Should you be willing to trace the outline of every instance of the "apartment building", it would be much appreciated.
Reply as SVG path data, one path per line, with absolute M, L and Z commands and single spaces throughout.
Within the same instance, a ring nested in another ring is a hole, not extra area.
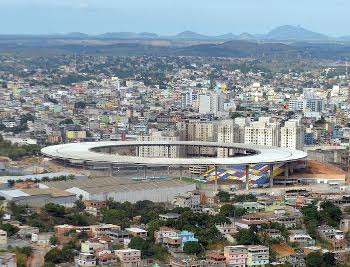
M 304 145 L 304 129 L 299 120 L 287 120 L 282 128 L 281 126 L 281 132 L 280 137 L 281 135 L 281 141 L 280 146 L 283 147 L 302 150 Z
M 246 262 L 248 255 L 247 248 L 246 246 L 238 245 L 236 246 L 226 246 L 224 249 L 224 255 L 226 258 L 226 262 L 227 266 L 232 267 L 244 267 L 246 266 Z
M 245 127 L 245 143 L 248 144 L 260 145 L 273 146 L 279 146 L 280 142 L 280 127 L 279 123 L 276 123 L 272 122 L 271 118 L 267 117 L 262 117 L 256 122 L 252 122 L 249 126 Z
M 247 258 L 246 265 L 247 267 L 266 266 L 269 264 L 269 249 L 267 246 L 257 245 L 249 245 L 251 246 L 247 246 Z

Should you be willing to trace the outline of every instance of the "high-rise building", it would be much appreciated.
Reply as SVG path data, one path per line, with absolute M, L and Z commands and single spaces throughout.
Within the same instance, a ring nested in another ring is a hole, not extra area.
M 215 92 L 211 92 L 207 94 L 203 94 L 199 95 L 199 113 L 204 114 L 209 113 L 213 113 L 215 116 L 224 111 L 224 97 L 222 93 Z
M 188 129 L 187 138 L 188 136 L 188 141 L 196 141 L 211 142 L 215 142 L 217 139 L 217 125 L 216 123 L 211 121 L 206 121 L 194 120 L 189 122 Z M 197 148 L 193 148 L 189 147 L 188 149 L 188 153 L 191 154 L 196 154 L 201 155 L 212 156 L 216 154 L 215 148 L 209 148 L 203 147 L 200 152 Z
M 281 127 L 281 141 L 280 146 L 289 148 L 298 149 L 302 150 L 304 145 L 304 129 L 299 120 L 291 120 L 293 119 L 286 121 L 284 127 Z
M 137 155 L 141 157 L 157 157 L 174 158 L 178 158 L 180 155 L 180 148 L 176 146 L 172 146 L 142 146 L 138 147 Z M 180 136 L 176 132 L 172 131 L 159 131 L 155 129 L 151 129 L 148 134 L 143 134 L 138 136 L 137 139 L 139 141 L 167 141 L 171 142 L 180 140 Z
M 240 140 L 240 129 L 239 125 L 235 124 L 234 120 L 223 120 L 218 124 L 217 137 L 218 142 L 226 143 L 230 144 L 231 143 L 238 143 Z M 228 149 L 222 148 L 218 148 L 217 155 L 219 157 L 228 157 L 230 156 L 229 151 Z
M 245 127 L 245 143 L 248 144 L 262 145 L 271 146 L 279 146 L 280 140 L 280 127 L 279 123 L 273 123 L 269 117 L 262 117 L 256 122 L 252 122 L 250 126 Z

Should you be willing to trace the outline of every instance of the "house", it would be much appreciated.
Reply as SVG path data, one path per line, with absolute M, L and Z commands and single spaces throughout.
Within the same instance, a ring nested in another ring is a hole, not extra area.
M 141 252 L 140 250 L 130 249 L 124 249 L 122 250 L 115 250 L 114 252 L 123 266 L 140 266 L 141 260 Z
M 258 227 L 259 229 L 264 223 L 265 225 L 268 221 L 262 216 L 257 214 L 246 214 L 248 215 L 243 215 L 240 219 L 235 222 L 235 224 L 238 228 L 242 228 L 247 229 L 254 225 Z
M 180 230 L 176 230 L 172 228 L 166 227 L 159 227 L 161 228 L 157 231 L 155 231 L 154 235 L 155 239 L 155 243 L 164 243 L 165 239 L 170 238 L 180 238 L 179 235 Z
M 295 253 L 290 255 L 288 260 L 287 260 L 289 264 L 293 267 L 304 267 L 306 266 L 305 259 L 305 255 L 302 253 Z
M 0 266 L 5 267 L 17 267 L 17 261 L 16 254 L 14 253 L 4 252 L 0 252 Z
M 340 230 L 342 230 L 344 232 L 348 232 L 350 229 L 350 216 L 348 216 L 343 218 L 342 218 L 340 222 Z
M 229 234 L 233 234 L 237 232 L 237 227 L 233 224 L 229 224 L 226 223 L 222 224 L 216 225 L 216 227 L 221 234 L 224 235 Z
M 146 237 L 147 239 L 147 233 L 149 233 L 145 230 L 137 227 L 133 227 L 129 228 L 125 228 L 126 231 L 133 237 L 140 237 L 145 239 Z
M 17 232 L 17 236 L 18 235 L 22 237 L 31 237 L 33 233 L 35 234 L 39 233 L 39 229 L 38 227 L 34 227 L 26 225 L 18 225 L 19 231 Z
M 228 246 L 224 247 L 224 254 L 227 266 L 236 267 L 238 267 L 245 266 L 248 255 L 246 246 L 243 246 L 239 245 L 237 246 Z
M 156 231 L 154 235 L 155 235 L 156 244 L 157 243 L 163 244 L 169 247 L 176 247 L 180 246 L 183 247 L 186 242 L 191 242 L 189 241 L 195 242 L 199 242 L 197 241 L 199 240 L 194 237 L 194 233 L 184 230 L 185 231 L 181 231 L 166 227 L 161 227 L 160 230 Z
M 319 226 L 317 230 L 321 238 L 322 238 L 328 241 L 331 245 L 333 250 L 337 251 L 340 250 L 345 250 L 347 247 L 347 240 L 345 239 L 345 235 L 343 231 L 335 229 L 335 228 L 325 225 L 321 225 L 323 226 Z
M 106 236 L 107 236 L 111 238 L 113 243 L 118 243 L 122 244 L 124 243 L 124 239 L 128 239 L 130 238 L 130 234 L 127 231 L 123 230 L 109 230 L 111 231 L 106 231 L 103 233 L 105 237 Z
M 246 266 L 248 267 L 263 266 L 267 266 L 269 263 L 269 249 L 267 246 L 257 245 L 249 245 L 251 246 L 247 246 L 247 257 Z
M 0 246 L 6 246 L 7 244 L 7 232 L 3 230 L 0 230 Z
M 79 266 L 96 266 L 97 262 L 95 255 L 90 253 L 79 253 L 79 255 L 75 262 Z
M 31 236 L 31 242 L 36 243 L 40 245 L 48 245 L 50 244 L 50 240 L 53 235 L 53 233 L 33 233 Z
M 203 263 L 201 261 L 195 260 L 190 259 L 186 260 L 185 259 L 183 260 L 172 259 L 170 262 L 170 266 L 173 267 L 202 267 L 203 265 Z
M 302 218 L 301 214 L 300 216 L 288 214 L 283 214 L 285 215 L 275 217 L 270 220 L 278 223 L 284 225 L 286 229 L 290 229 L 295 227 L 300 223 L 302 223 Z
M 226 258 L 223 254 L 219 253 L 211 252 L 213 253 L 208 253 L 208 254 L 206 258 L 206 262 L 207 266 L 222 266 L 222 267 L 226 266 L 225 261 L 226 263 Z
M 296 243 L 298 246 L 303 247 L 314 246 L 315 244 L 315 240 L 303 230 L 290 230 L 289 233 L 289 241 L 293 243 Z
M 186 230 L 184 230 L 180 232 L 179 237 L 181 238 L 182 246 L 187 242 L 198 242 L 198 239 L 195 238 L 194 233 Z
M 111 252 L 109 253 L 103 253 L 96 256 L 96 258 L 99 266 L 100 265 L 106 265 L 111 266 L 115 265 L 118 261 L 118 256 Z
M 247 213 L 250 214 L 251 214 L 264 211 L 264 206 L 257 202 L 239 202 L 234 204 L 233 204 L 236 208 L 240 208 L 246 210 Z
M 276 229 L 267 229 L 263 231 L 263 235 L 264 234 L 270 239 L 283 239 L 283 237 L 281 231 Z
M 81 243 L 81 252 L 86 253 L 94 253 L 95 250 L 99 248 L 108 249 L 110 248 L 111 244 L 111 239 L 107 237 L 100 237 L 98 238 L 90 238 L 90 239 L 86 241 Z
M 85 207 L 85 211 L 88 213 L 93 215 L 94 216 L 100 216 L 100 211 L 101 209 L 106 207 L 107 205 L 106 201 L 101 201 L 89 200 L 85 200 L 84 203 Z
M 159 216 L 159 219 L 163 221 L 172 220 L 176 220 L 180 218 L 180 215 L 176 213 L 168 213 L 164 214 L 160 214 Z
M 190 191 L 184 196 L 175 196 L 173 200 L 173 203 L 176 207 L 189 208 L 193 210 L 199 210 L 200 208 L 201 198 L 201 194 L 197 191 Z

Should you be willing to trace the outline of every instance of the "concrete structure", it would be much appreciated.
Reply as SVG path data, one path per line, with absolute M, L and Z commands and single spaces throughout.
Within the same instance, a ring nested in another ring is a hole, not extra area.
M 267 246 L 257 245 L 249 245 L 251 246 L 247 246 L 247 260 L 246 265 L 247 267 L 266 266 L 269 264 L 269 249 Z
M 287 177 L 290 170 L 288 163 L 302 159 L 308 155 L 305 152 L 288 148 L 284 148 L 269 146 L 261 146 L 256 143 L 277 143 L 279 132 L 279 125 L 274 124 L 267 131 L 263 130 L 261 135 L 258 128 L 258 133 L 250 134 L 246 136 L 246 140 L 253 138 L 253 144 L 244 144 L 194 141 L 176 141 L 172 142 L 158 141 L 140 142 L 134 141 L 112 142 L 114 141 L 97 142 L 75 143 L 59 145 L 47 147 L 42 149 L 42 154 L 67 164 L 75 165 L 94 169 L 98 168 L 109 169 L 112 176 L 115 168 L 119 171 L 121 168 L 132 169 L 139 171 L 139 167 L 143 167 L 144 177 L 147 180 L 147 168 L 154 167 L 158 172 L 161 168 L 168 167 L 168 174 L 170 168 L 180 170 L 180 178 L 185 167 L 188 168 L 195 166 L 214 166 L 215 170 L 222 165 L 236 165 L 243 164 L 246 168 L 246 189 L 249 190 L 249 172 L 250 164 L 256 164 L 261 163 L 270 165 L 270 167 L 278 163 L 287 163 L 285 173 Z M 162 147 L 177 146 L 183 148 L 185 152 L 185 156 L 180 158 L 160 157 L 151 158 L 132 156 L 122 156 L 118 154 L 111 154 L 111 151 L 116 151 L 132 147 L 138 148 L 143 146 L 153 146 Z M 229 157 L 215 157 L 218 148 L 223 148 L 228 151 Z M 263 125 L 267 125 L 268 118 L 260 118 Z M 272 171 L 270 171 L 270 186 L 273 185 Z M 86 192 L 74 190 L 72 192 L 84 195 Z M 215 181 L 218 181 L 218 175 L 216 170 L 215 175 Z M 199 138 L 208 137 L 207 134 L 198 136 Z M 212 132 L 212 138 L 214 138 L 214 129 L 210 128 Z M 211 123 L 206 126 L 214 127 Z M 271 133 L 271 136 L 266 136 L 267 133 Z M 105 200 L 105 198 L 95 199 L 98 200 Z M 192 132 L 193 136 L 197 136 L 197 134 Z
M 235 124 L 234 120 L 222 120 L 218 125 L 217 141 L 221 143 L 239 143 L 240 141 L 240 128 L 239 126 Z M 223 148 L 218 148 L 217 155 L 222 158 L 232 156 L 231 150 Z
M 4 252 L 0 252 L 0 266 L 3 267 L 17 267 L 17 263 L 16 254 L 14 253 Z
M 228 246 L 224 247 L 224 255 L 226 258 L 226 262 L 227 266 L 234 267 L 244 267 L 246 266 L 246 262 L 248 255 L 246 246 L 238 245 L 236 246 Z
M 18 190 L 19 189 L 0 190 L 0 196 L 4 196 L 6 200 L 11 201 L 17 204 L 23 205 L 27 205 L 31 207 L 41 207 L 48 203 L 53 203 L 69 207 L 73 206 L 76 199 L 76 195 L 72 193 L 62 190 L 54 188 L 48 188 L 44 189 L 40 188 L 32 188 L 28 189 L 24 189 Z
M 6 246 L 7 244 L 7 232 L 3 230 L 0 230 L 0 246 Z
M 122 250 L 116 250 L 114 251 L 123 266 L 140 266 L 141 260 L 141 252 L 140 250 L 130 249 L 124 249 Z
M 283 147 L 291 148 L 295 149 L 302 150 L 304 145 L 304 130 L 299 120 L 290 120 L 284 123 L 286 124 L 281 128 L 281 135 L 280 133 L 281 139 L 280 146 Z
M 110 198 L 114 199 L 115 201 L 122 202 L 128 201 L 132 203 L 142 200 L 149 200 L 155 202 L 168 202 L 178 195 L 183 195 L 190 191 L 197 189 L 195 184 L 173 179 L 152 180 L 136 181 L 128 179 L 124 179 L 120 180 L 112 178 L 97 178 L 95 179 L 89 179 L 85 181 L 80 181 L 76 180 L 68 181 L 49 182 L 40 184 L 40 187 L 61 189 L 73 194 L 77 197 L 82 195 L 84 200 L 106 201 Z
M 280 125 L 277 123 L 273 123 L 270 118 L 260 117 L 258 122 L 252 122 L 250 126 L 245 127 L 245 144 L 263 145 L 268 146 L 279 146 L 280 142 Z
M 75 165 L 89 164 L 94 165 L 105 164 L 116 165 L 167 166 L 214 165 L 245 164 L 290 162 L 299 160 L 304 158 L 308 155 L 305 152 L 292 149 L 252 144 L 231 144 L 212 142 L 194 142 L 182 141 L 166 142 L 162 141 L 156 142 L 148 142 L 126 141 L 121 142 L 107 141 L 102 142 L 96 142 L 74 143 L 51 146 L 42 149 L 42 154 L 51 158 L 68 162 Z M 115 155 L 98 152 L 95 150 L 102 149 L 107 149 L 111 147 L 146 146 L 167 146 L 167 145 L 195 147 L 196 148 L 224 148 L 237 150 L 241 151 L 240 156 L 236 156 L 231 158 L 200 158 L 196 157 L 192 158 L 149 158 L 130 156 L 125 156 Z

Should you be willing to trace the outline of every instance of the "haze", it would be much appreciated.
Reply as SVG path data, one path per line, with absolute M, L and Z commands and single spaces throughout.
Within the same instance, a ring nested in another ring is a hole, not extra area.
M 170 35 L 189 30 L 203 34 L 216 35 L 231 32 L 237 34 L 244 32 L 255 33 L 265 33 L 275 27 L 286 24 L 297 25 L 316 31 L 335 36 L 348 35 L 350 23 L 347 14 L 350 9 L 350 1 L 340 0 L 335 1 L 317 0 L 292 0 L 220 0 L 216 1 L 208 0 L 130 0 L 126 1 L 122 0 L 0 0 L 1 17 L 0 15 L 1 34 L 46 34 L 76 32 L 82 32 L 90 34 L 97 34 L 107 32 L 131 31 L 136 32 L 153 32 L 163 35 Z

